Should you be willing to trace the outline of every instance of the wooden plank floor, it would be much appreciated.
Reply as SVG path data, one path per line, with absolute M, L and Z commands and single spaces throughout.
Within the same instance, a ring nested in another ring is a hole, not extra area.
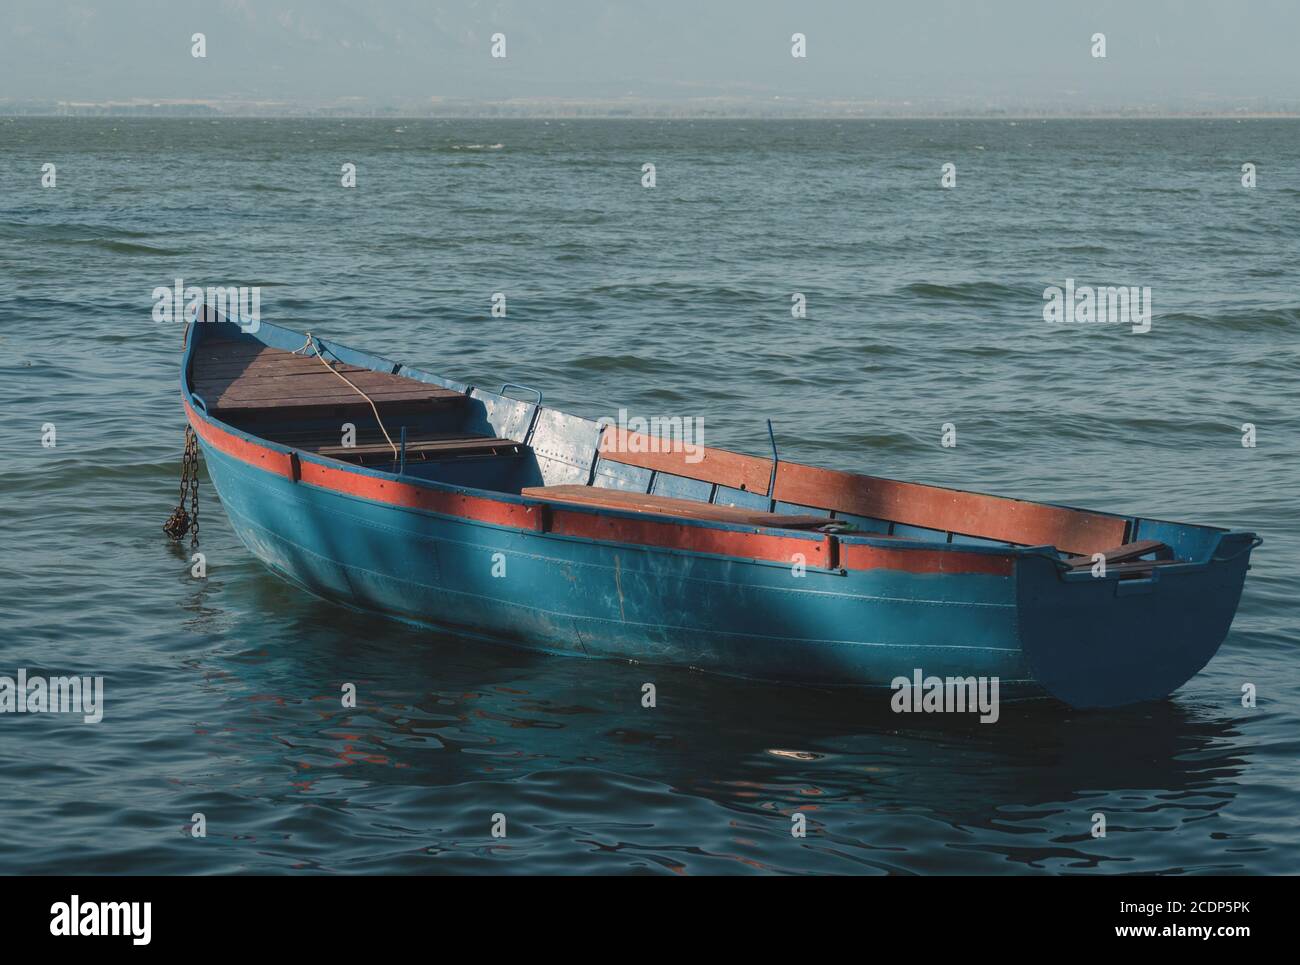
M 383 409 L 385 405 L 399 404 L 405 409 L 449 404 L 465 400 L 463 394 L 432 384 L 335 362 L 328 368 L 315 354 L 305 355 L 240 341 L 220 340 L 200 344 L 194 356 L 193 390 L 204 399 L 211 411 L 228 414 L 257 412 L 276 409 L 295 410 L 343 407 L 369 409 L 367 400 L 334 373 L 341 373 Z

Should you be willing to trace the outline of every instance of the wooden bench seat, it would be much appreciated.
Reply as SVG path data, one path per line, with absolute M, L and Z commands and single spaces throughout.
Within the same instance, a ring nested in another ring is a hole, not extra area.
M 405 452 L 407 461 L 421 461 L 436 457 L 519 454 L 523 447 L 518 442 L 504 438 L 443 435 L 413 439 L 408 435 Z M 359 444 L 349 447 L 336 444 L 298 447 L 323 456 L 346 459 L 363 459 L 376 456 L 386 460 L 392 460 L 392 447 L 385 441 Z M 394 437 L 394 442 L 400 447 L 400 440 Z
M 560 485 L 523 488 L 521 495 L 550 502 L 599 507 L 630 512 L 788 529 L 814 529 L 835 522 L 826 516 L 801 516 L 770 513 L 747 508 L 719 505 L 697 501 L 621 490 L 579 485 Z
M 1122 564 L 1130 564 L 1149 554 L 1155 554 L 1156 559 L 1142 561 L 1137 565 L 1131 565 L 1129 569 L 1138 569 L 1161 563 L 1175 562 L 1171 548 L 1162 542 L 1154 540 L 1141 540 L 1099 551 L 1104 556 L 1108 570 Z M 1072 569 L 1086 569 L 1094 565 L 1092 554 L 1075 556 L 1068 561 Z
M 391 463 L 394 457 L 392 447 L 377 428 L 365 427 L 357 430 L 353 446 L 342 445 L 340 431 L 316 429 L 273 431 L 263 435 L 268 440 L 304 452 L 356 463 Z M 476 456 L 520 456 L 527 449 L 520 443 L 510 439 L 449 432 L 426 431 L 408 432 L 406 443 L 406 459 L 408 463 Z M 401 434 L 391 428 L 394 443 L 401 449 Z

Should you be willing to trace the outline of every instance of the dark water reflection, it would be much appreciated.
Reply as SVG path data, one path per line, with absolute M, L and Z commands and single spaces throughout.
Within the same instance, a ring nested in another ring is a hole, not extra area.
M 764 686 L 688 673 L 490 648 L 292 597 L 299 591 L 267 579 L 253 579 L 250 609 L 266 614 L 261 634 L 243 619 L 221 635 L 248 638 L 248 647 L 219 658 L 186 661 L 198 687 L 219 703 L 222 719 L 195 723 L 221 765 L 187 789 L 200 798 L 219 793 L 231 767 L 255 766 L 236 810 L 250 810 L 262 832 L 207 848 L 227 867 L 315 867 L 328 870 L 669 871 L 684 873 L 748 871 L 937 872 L 1244 870 L 1247 865 L 1213 824 L 1234 799 L 1250 755 L 1233 720 L 1184 703 L 1162 702 L 1103 713 L 1076 713 L 1046 700 L 1004 704 L 998 724 L 893 714 L 877 700 L 851 695 Z M 1203 836 L 1208 847 L 1195 863 L 1164 845 L 1170 833 Z M 359 707 L 345 710 L 337 692 L 345 680 L 358 686 Z M 494 813 L 505 813 L 509 836 L 494 841 L 488 830 Z M 791 814 L 807 815 L 808 838 L 791 837 Z M 657 707 L 641 707 L 642 683 L 657 687 Z M 1096 811 L 1106 816 L 1107 838 L 1090 835 Z

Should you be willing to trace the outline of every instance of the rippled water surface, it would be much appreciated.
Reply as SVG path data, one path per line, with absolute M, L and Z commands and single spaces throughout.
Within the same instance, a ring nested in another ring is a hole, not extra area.
M 0 715 L 0 872 L 419 872 L 1278 873 L 1300 868 L 1300 671 L 1297 667 L 1300 123 L 1277 121 L 1083 122 L 295 121 L 0 119 L 0 673 L 103 674 L 108 698 L 102 724 L 54 715 Z M 180 277 L 192 283 L 262 285 L 262 316 L 475 383 L 515 381 L 544 387 L 548 402 L 593 417 L 623 403 L 643 412 L 703 416 L 709 443 L 763 453 L 772 417 L 784 458 L 1116 511 L 1253 529 L 1264 534 L 1232 632 L 1211 665 L 1166 702 L 1081 714 L 1046 702 L 1004 707 L 1000 724 L 898 717 L 858 700 L 634 666 L 493 649 L 323 604 L 268 574 L 237 542 L 210 487 L 203 489 L 204 582 L 159 531 L 175 497 L 183 421 L 176 391 L 180 329 L 151 321 L 151 289 Z M 1153 331 L 1044 324 L 1042 290 L 1065 281 L 1152 287 Z M 508 319 L 487 317 L 494 291 L 508 294 Z M 342 682 L 358 684 L 359 708 L 340 706 Z M 658 708 L 640 707 L 643 681 L 657 682 Z M 358 165 L 358 188 L 339 187 L 342 163 Z M 791 318 L 791 292 L 808 296 L 808 318 Z M 939 446 L 942 423 L 958 425 L 958 448 Z M 942 163 L 957 165 L 957 188 L 939 188 Z M 507 814 L 508 838 L 488 835 L 493 813 Z M 1258 449 L 1240 446 L 1243 422 L 1258 426 Z M 793 812 L 809 816 L 808 838 L 791 837 Z M 657 164 L 657 187 L 640 187 L 642 163 Z M 187 833 L 196 811 L 207 816 L 206 840 Z M 1240 186 L 1245 161 L 1258 165 L 1258 187 Z M 39 186 L 45 162 L 57 165 L 57 188 Z M 1242 684 L 1258 687 L 1258 707 L 1241 707 Z M 42 424 L 57 426 L 57 447 L 41 448 Z M 1089 835 L 1095 812 L 1107 817 L 1107 837 Z

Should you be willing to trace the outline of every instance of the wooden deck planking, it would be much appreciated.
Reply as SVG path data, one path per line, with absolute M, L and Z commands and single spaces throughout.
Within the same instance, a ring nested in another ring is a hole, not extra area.
M 370 407 L 358 388 L 378 406 L 400 406 L 404 409 L 439 406 L 465 400 L 463 394 L 437 385 L 350 365 L 324 365 L 316 355 L 302 355 L 253 343 L 225 341 L 198 346 L 193 368 L 194 390 L 217 412 L 251 412 L 282 409 L 298 413 L 308 410 Z M 343 374 L 356 388 L 349 386 L 337 373 Z
M 298 418 L 313 415 L 328 416 L 336 409 L 353 410 L 363 413 L 370 412 L 370 404 L 358 394 L 350 392 L 341 395 L 296 399 L 233 400 L 224 404 L 213 404 L 213 411 L 229 414 L 239 412 L 269 412 L 279 409 Z M 405 398 L 376 398 L 375 403 L 385 416 L 398 412 L 420 412 L 430 410 L 455 401 L 454 399 L 426 397 Z
M 282 359 L 257 360 L 250 362 L 224 360 L 220 361 L 207 361 L 199 360 L 198 364 L 206 377 L 222 377 L 256 372 L 270 374 L 325 373 L 330 370 L 346 374 L 375 371 L 367 368 L 336 363 L 330 365 L 328 370 L 317 358 L 296 360 Z
M 195 390 L 207 397 L 229 400 L 280 399 L 296 400 L 335 395 L 359 395 L 355 390 L 338 378 L 326 372 L 318 376 L 304 376 L 295 378 L 245 379 L 210 381 L 201 380 L 196 383 Z M 460 394 L 435 386 L 376 378 L 349 377 L 349 381 L 371 397 L 434 398 L 455 396 Z

